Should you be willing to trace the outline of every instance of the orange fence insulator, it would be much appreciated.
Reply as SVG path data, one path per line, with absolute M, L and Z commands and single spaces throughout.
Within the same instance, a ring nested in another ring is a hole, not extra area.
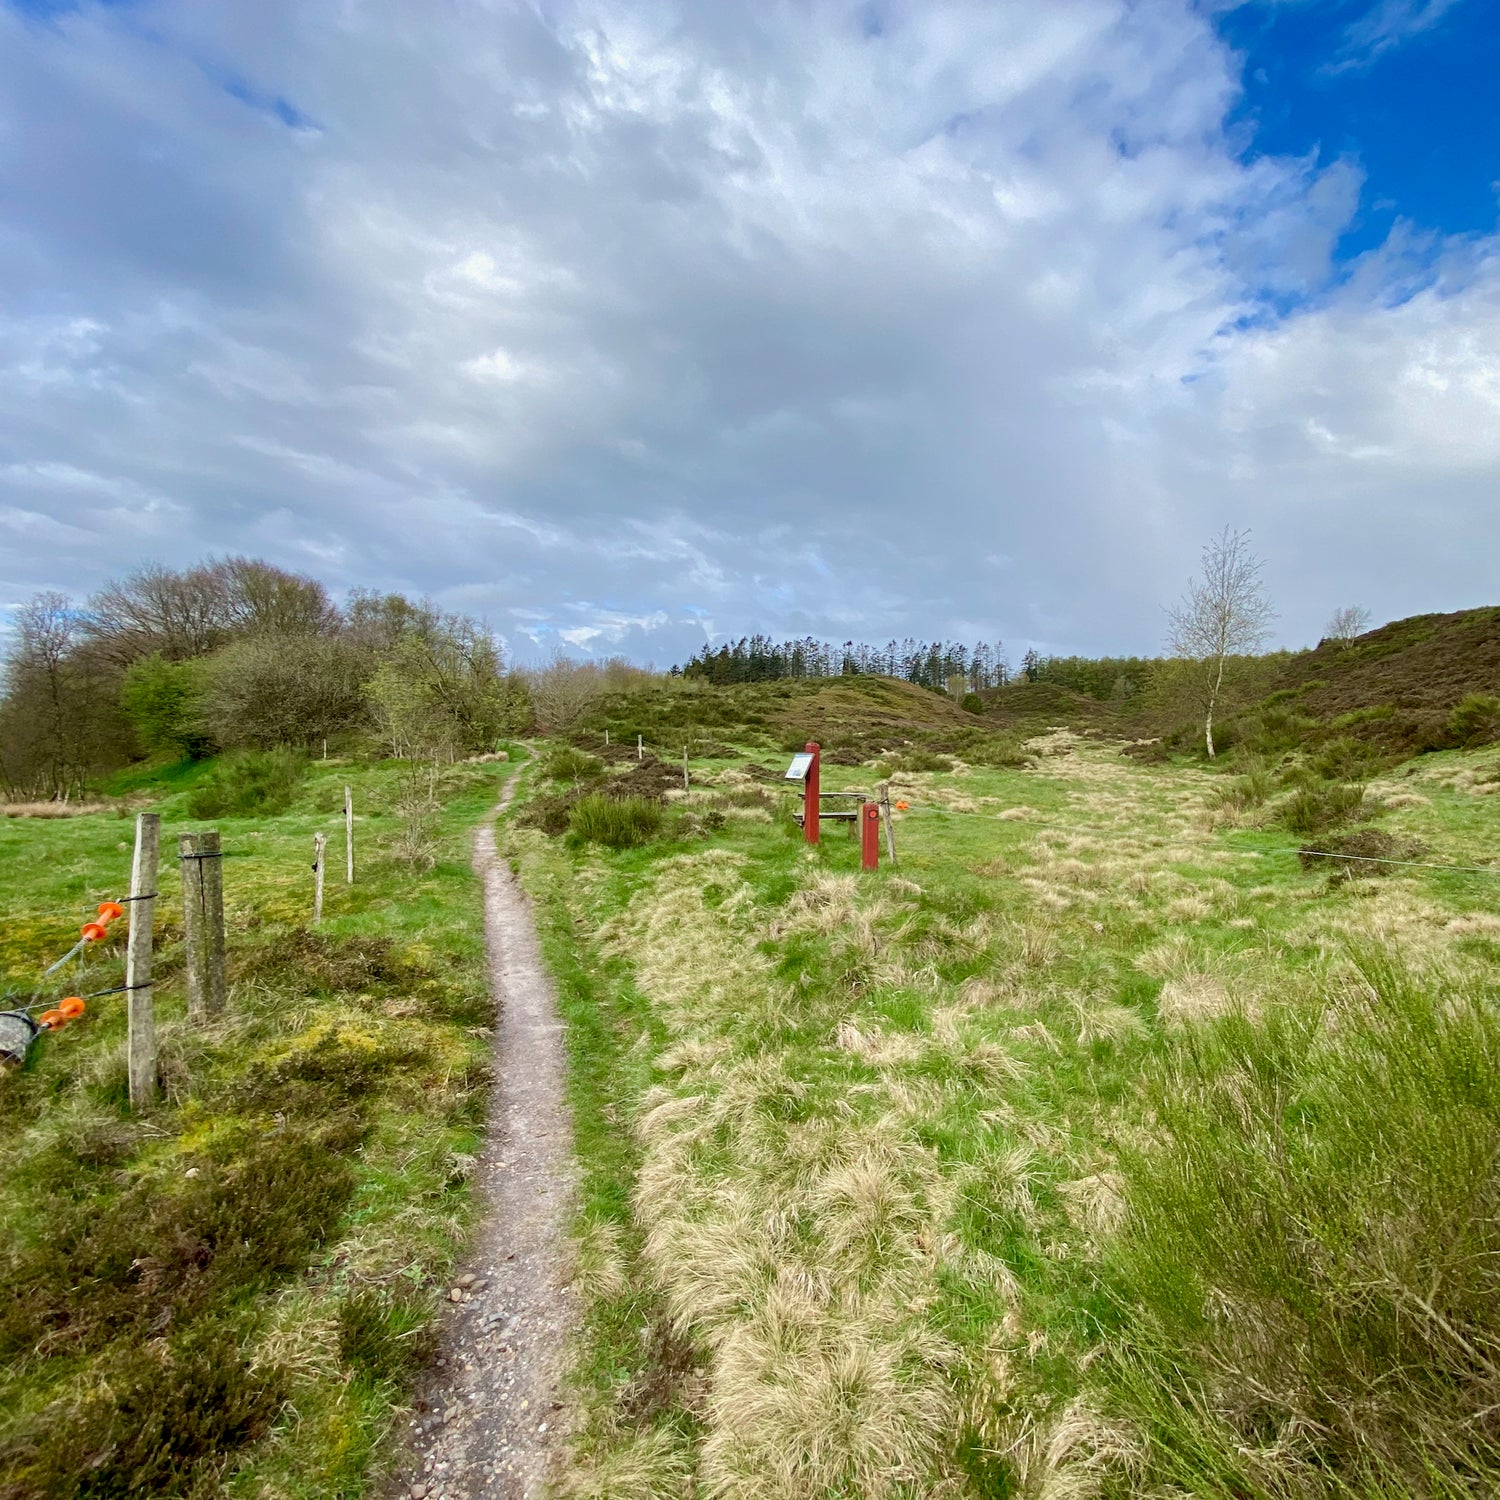
M 83 925 L 80 932 L 85 942 L 98 942 L 107 936 L 107 928 L 104 923 L 96 922 L 91 922 Z
M 60 1009 L 54 1008 L 43 1013 L 38 1019 L 39 1025 L 48 1030 L 60 1029 L 66 1024 L 67 1018 Z
M 106 901 L 99 904 L 97 908 L 97 914 L 104 923 L 119 919 L 124 915 L 123 906 L 119 903 L 111 901 Z
M 63 999 L 57 1007 L 58 1012 L 66 1019 L 75 1019 L 83 1015 L 86 1010 L 85 1000 L 77 996 L 71 996 Z
M 894 805 L 897 810 L 901 811 L 905 811 L 909 810 L 910 806 L 909 802 L 902 800 L 897 800 Z

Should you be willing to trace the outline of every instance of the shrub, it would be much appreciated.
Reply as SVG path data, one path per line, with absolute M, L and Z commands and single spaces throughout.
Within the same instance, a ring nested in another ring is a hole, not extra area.
M 201 661 L 167 662 L 159 653 L 133 663 L 124 674 L 120 688 L 120 704 L 143 749 L 149 753 L 200 758 L 211 752 L 213 742 L 203 720 L 204 665 Z
M 594 794 L 580 799 L 571 809 L 568 826 L 569 836 L 577 841 L 594 842 L 613 848 L 631 847 L 647 842 L 660 832 L 663 820 L 662 808 L 657 802 L 638 796 L 615 798 Z
M 267 634 L 236 641 L 209 659 L 205 704 L 205 717 L 219 744 L 266 749 L 282 746 L 312 746 L 320 739 L 364 726 L 369 715 L 362 687 L 360 657 L 351 645 L 336 638 Z
M 280 1370 L 252 1369 L 235 1346 L 244 1331 L 231 1325 L 198 1326 L 185 1335 L 120 1352 L 107 1382 L 82 1397 L 35 1413 L 0 1455 L 0 1493 L 15 1497 L 70 1496 L 78 1500 L 110 1500 L 127 1495 L 182 1496 L 209 1493 L 202 1477 L 219 1472 L 235 1450 L 265 1434 L 281 1406 L 286 1382 Z
M 1485 744 L 1500 737 L 1500 697 L 1471 692 L 1453 708 L 1448 721 L 1448 729 L 1457 745 L 1466 747 Z
M 977 692 L 967 692 L 961 700 L 961 708 L 966 712 L 977 715 L 982 714 L 984 710 L 983 700 Z
M 1304 869 L 1321 870 L 1341 879 L 1384 876 L 1393 872 L 1393 866 L 1379 861 L 1403 861 L 1420 859 L 1428 850 L 1420 841 L 1398 839 L 1376 828 L 1366 826 L 1352 829 L 1320 840 L 1320 850 L 1299 849 L 1299 859 Z
M 195 818 L 274 816 L 287 810 L 306 772 L 307 763 L 302 755 L 287 749 L 247 751 L 225 756 L 190 792 L 187 805 L 189 814 Z
M 1364 811 L 1364 786 L 1345 783 L 1319 783 L 1303 787 L 1295 792 L 1281 808 L 1281 819 L 1289 830 L 1301 836 L 1306 836 L 1353 821 Z
M 564 745 L 553 749 L 539 768 L 538 775 L 544 779 L 554 781 L 575 781 L 596 779 L 604 774 L 604 764 L 600 759 L 570 746 Z
M 1452 1496 L 1496 1492 L 1500 1386 L 1500 1226 L 1495 1141 L 1500 1122 L 1500 1017 L 1478 982 L 1453 976 L 1412 974 L 1369 956 L 1352 984 L 1314 1005 L 1277 1007 L 1260 1023 L 1230 1017 L 1206 1027 L 1156 1069 L 1148 1084 L 1155 1142 L 1126 1146 L 1119 1157 L 1130 1212 L 1115 1260 L 1119 1334 L 1098 1375 L 1115 1416 L 1152 1436 L 1130 1494 Z
M 1217 789 L 1214 795 L 1215 806 L 1241 811 L 1262 806 L 1274 789 L 1274 779 L 1265 766 L 1249 761 L 1243 774 L 1233 779 L 1227 786 Z
M 1342 736 L 1328 741 L 1311 756 L 1307 764 L 1313 773 L 1320 778 L 1333 781 L 1359 781 L 1371 774 L 1376 768 L 1380 758 L 1379 752 L 1366 743 L 1347 736 Z
M 963 751 L 964 758 L 973 765 L 1004 769 L 1021 768 L 1034 764 L 1035 756 L 1025 748 L 1024 742 L 1019 736 L 1002 734 L 988 736 L 980 743 Z

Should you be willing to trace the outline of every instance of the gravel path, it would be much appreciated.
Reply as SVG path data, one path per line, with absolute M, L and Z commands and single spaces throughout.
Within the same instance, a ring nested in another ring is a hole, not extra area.
M 565 1261 L 565 1228 L 573 1187 L 570 1120 L 565 1105 L 562 1029 L 539 951 L 530 911 L 505 862 L 496 855 L 493 815 L 476 832 L 474 866 L 484 883 L 486 937 L 492 988 L 498 1008 L 491 1113 L 475 1183 L 485 1207 L 471 1260 L 448 1290 L 453 1309 L 436 1369 L 415 1404 L 408 1461 L 395 1495 L 424 1500 L 464 1500 L 479 1496 L 531 1500 L 544 1494 L 559 1414 L 558 1388 L 573 1310 L 569 1288 L 559 1281 Z M 508 805 L 516 782 L 511 779 L 496 812 Z

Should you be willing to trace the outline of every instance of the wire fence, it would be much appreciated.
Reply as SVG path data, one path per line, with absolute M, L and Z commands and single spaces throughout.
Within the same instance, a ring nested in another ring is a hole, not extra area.
M 1500 879 L 1500 866 L 1476 865 L 1412 860 L 1383 856 L 1366 855 L 1298 846 L 1255 850 L 1222 850 L 1217 852 L 1246 859 L 1285 856 L 1319 858 L 1449 872 L 1485 875 Z M 904 798 L 892 801 L 892 807 L 901 814 L 914 812 L 947 816 L 973 816 L 1010 824 L 1071 835 L 1084 835 L 1119 839 L 1124 831 L 1117 827 L 1058 824 L 1034 819 L 966 809 L 914 804 Z

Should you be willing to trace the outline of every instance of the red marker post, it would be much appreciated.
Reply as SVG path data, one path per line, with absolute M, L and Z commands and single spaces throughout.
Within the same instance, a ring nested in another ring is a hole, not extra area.
M 820 745 L 815 742 L 806 742 L 805 751 L 812 756 L 804 782 L 804 827 L 805 839 L 808 844 L 815 845 L 819 843 L 820 807 L 819 770 L 820 766 Z
M 878 869 L 879 851 L 880 823 L 881 816 L 879 804 L 874 802 L 867 802 L 860 805 L 861 852 L 862 867 L 865 871 Z

